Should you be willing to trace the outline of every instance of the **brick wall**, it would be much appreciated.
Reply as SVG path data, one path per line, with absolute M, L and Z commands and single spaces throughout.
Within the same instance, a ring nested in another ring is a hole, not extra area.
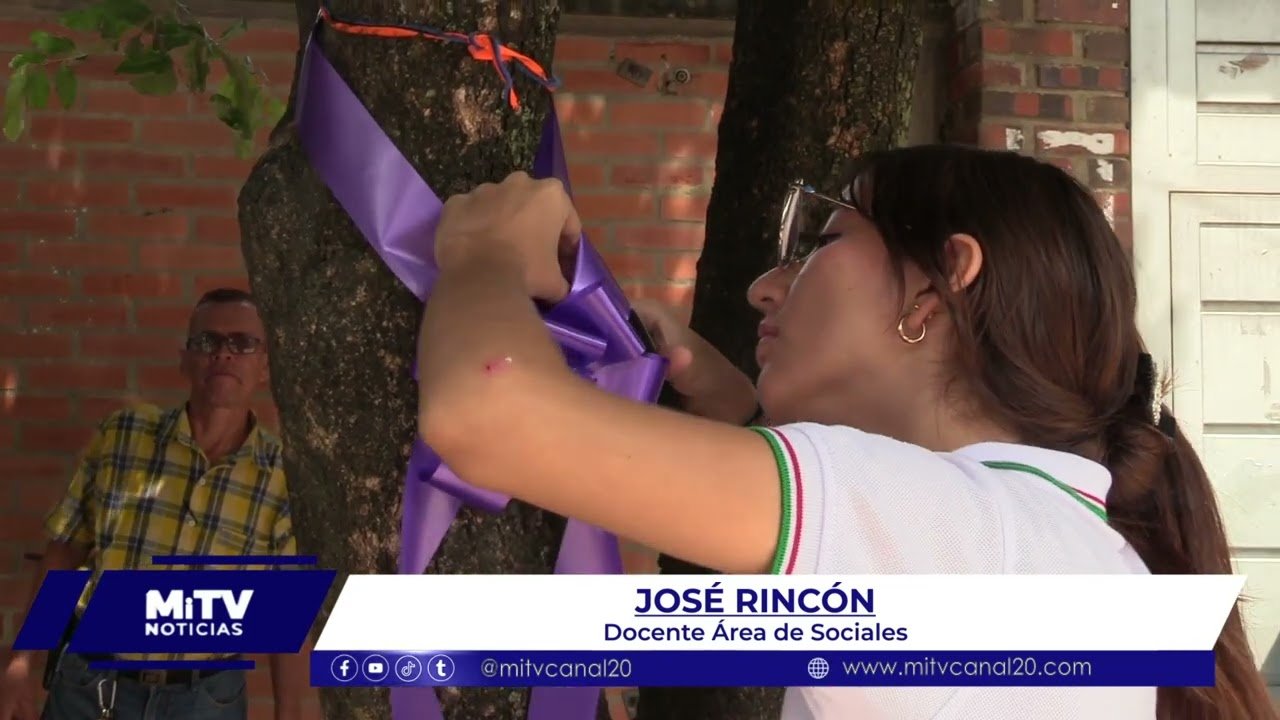
M 1130 177 L 1128 0 L 953 0 L 956 28 L 956 69 L 951 88 L 950 137 L 957 141 L 1025 152 L 1051 160 L 1072 171 L 1092 188 L 1123 241 L 1132 243 Z

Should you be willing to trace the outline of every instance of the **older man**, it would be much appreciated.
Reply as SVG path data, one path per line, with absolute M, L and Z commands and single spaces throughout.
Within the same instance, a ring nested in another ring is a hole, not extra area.
M 46 570 L 88 567 L 93 571 L 80 611 L 104 570 L 148 568 L 154 555 L 296 555 L 279 440 L 259 424 L 249 407 L 255 392 L 266 383 L 268 371 L 263 325 L 252 296 L 237 289 L 218 289 L 205 294 L 194 308 L 179 363 L 191 386 L 186 404 L 169 410 L 148 405 L 117 411 L 100 424 L 81 458 L 65 496 L 47 519 L 48 542 L 40 575 Z M 223 659 L 208 655 L 128 655 L 104 657 L 57 653 L 42 717 L 46 720 L 98 720 L 106 717 L 155 720 L 242 720 L 248 714 L 243 670 L 101 671 L 88 667 L 93 660 L 142 660 L 162 664 L 169 661 Z M 36 681 L 34 654 L 18 652 L 11 657 L 0 685 L 0 720 L 35 720 Z M 301 697 L 308 685 L 306 655 L 272 655 L 271 666 L 278 720 L 299 717 Z

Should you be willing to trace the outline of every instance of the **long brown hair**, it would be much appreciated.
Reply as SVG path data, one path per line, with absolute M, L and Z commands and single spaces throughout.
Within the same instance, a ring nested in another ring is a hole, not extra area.
M 939 289 L 948 289 L 947 239 L 958 232 L 974 236 L 983 249 L 984 266 L 969 289 L 946 297 L 956 330 L 957 378 L 985 412 L 1031 445 L 1075 453 L 1106 465 L 1114 478 L 1107 502 L 1111 525 L 1127 539 L 1154 574 L 1232 573 L 1228 545 L 1212 487 L 1193 448 L 1167 414 L 1163 432 L 1153 417 L 1148 362 L 1135 320 L 1137 294 L 1131 259 L 1092 194 L 1060 168 L 1014 153 L 933 144 L 865 155 L 853 163 L 850 187 L 859 189 L 851 199 L 879 230 L 899 271 L 907 261 L 921 268 Z M 1162 720 L 1237 720 L 1275 717 L 1267 691 L 1248 645 L 1237 604 L 1216 643 L 1216 685 L 1211 688 L 1160 688 L 1157 715 Z

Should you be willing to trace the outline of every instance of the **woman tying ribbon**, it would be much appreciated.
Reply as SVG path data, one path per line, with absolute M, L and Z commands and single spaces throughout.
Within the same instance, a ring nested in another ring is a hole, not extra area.
M 643 309 L 671 363 L 670 381 L 687 399 L 683 413 L 607 395 L 569 370 L 529 298 L 555 303 L 569 290 L 560 263 L 580 235 L 581 223 L 560 182 L 516 175 L 447 201 L 435 243 L 440 275 L 422 322 L 420 432 L 460 477 L 695 563 L 729 573 L 864 574 L 1119 574 L 1231 572 L 1226 541 L 1210 484 L 1192 448 L 1159 404 L 1155 371 L 1135 325 L 1136 292 L 1130 259 L 1089 192 L 1055 166 L 1017 154 L 929 145 L 867 155 L 856 161 L 844 192 L 827 195 L 795 183 L 782 206 L 778 265 L 753 283 L 747 300 L 761 313 L 757 387 L 707 343 L 652 308 Z M 1274 716 L 1235 610 L 1216 646 L 1217 682 L 1213 688 L 795 688 L 786 695 L 783 720 L 971 718 L 1245 719 Z M 769 426 L 753 415 L 757 401 Z

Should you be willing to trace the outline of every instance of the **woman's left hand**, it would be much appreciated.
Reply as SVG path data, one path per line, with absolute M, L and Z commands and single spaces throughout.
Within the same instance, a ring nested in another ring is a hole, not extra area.
M 562 183 L 555 179 L 534 180 L 524 172 L 515 172 L 498 184 L 484 183 L 470 192 L 453 196 L 446 201 L 436 233 L 435 254 L 437 265 L 442 272 L 474 261 L 512 263 L 520 268 L 531 297 L 553 302 L 563 299 L 570 288 L 563 269 L 563 261 L 573 255 L 582 231 L 581 222 Z

